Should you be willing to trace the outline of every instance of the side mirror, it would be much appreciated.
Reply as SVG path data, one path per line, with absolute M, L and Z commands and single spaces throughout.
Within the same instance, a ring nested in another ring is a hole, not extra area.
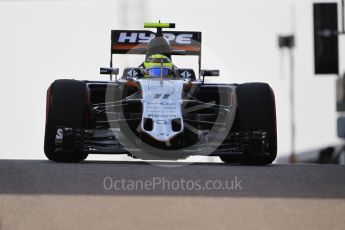
M 204 84 L 205 77 L 208 76 L 216 77 L 220 75 L 220 71 L 218 70 L 202 70 L 201 69 L 200 74 L 202 77 L 202 84 Z
M 118 75 L 119 73 L 119 68 L 109 68 L 101 67 L 100 70 L 100 74 L 104 74 L 111 75 L 109 74 L 114 75 Z
M 100 70 L 100 74 L 103 74 L 110 75 L 110 79 L 112 82 L 112 75 L 115 75 L 115 79 L 117 82 L 117 76 L 119 73 L 119 68 L 111 68 L 101 67 Z
M 220 75 L 220 71 L 218 70 L 201 70 L 200 75 L 204 77 L 207 76 L 218 76 Z

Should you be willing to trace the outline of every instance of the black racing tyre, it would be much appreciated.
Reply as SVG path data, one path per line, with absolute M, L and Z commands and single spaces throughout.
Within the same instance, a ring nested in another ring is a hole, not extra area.
M 87 158 L 87 154 L 82 152 L 67 152 L 69 153 L 55 151 L 55 139 L 57 127 L 84 128 L 88 118 L 87 105 L 88 96 L 86 83 L 81 81 L 73 80 L 55 80 L 47 91 L 47 105 L 46 124 L 45 131 L 44 150 L 46 157 L 50 160 L 58 162 L 78 162 Z
M 234 125 L 238 131 L 268 131 L 268 138 L 267 140 L 268 144 L 267 148 L 268 156 L 260 156 L 252 152 L 248 151 L 241 156 L 232 157 L 231 155 L 228 156 L 224 155 L 220 157 L 223 162 L 230 163 L 239 163 L 253 165 L 264 165 L 272 163 L 275 159 L 277 154 L 277 138 L 276 117 L 276 113 L 274 92 L 268 84 L 264 83 L 247 83 L 238 85 L 236 90 L 238 106 Z

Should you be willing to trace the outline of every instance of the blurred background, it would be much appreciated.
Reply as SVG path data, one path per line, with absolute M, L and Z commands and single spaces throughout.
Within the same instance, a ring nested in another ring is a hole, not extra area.
M 43 149 L 46 89 L 55 79 L 66 78 L 97 80 L 109 80 L 106 76 L 99 75 L 99 67 L 109 65 L 111 29 L 142 29 L 144 21 L 152 21 L 175 22 L 177 30 L 194 30 L 203 32 L 203 68 L 220 68 L 221 76 L 216 82 L 268 82 L 275 92 L 278 124 L 278 158 L 288 156 L 291 151 L 290 109 L 289 98 L 290 76 L 290 63 L 289 50 L 278 48 L 278 35 L 295 34 L 295 46 L 294 52 L 296 143 L 296 153 L 299 154 L 342 144 L 337 137 L 336 88 L 336 77 L 332 76 L 318 76 L 314 75 L 313 30 L 313 0 L 249 0 L 245 1 L 225 0 L 204 1 L 196 0 L 144 0 L 14 0 L 10 1 L 0 0 L 0 158 L 17 159 L 45 159 Z M 126 58 L 117 55 L 114 60 L 116 66 L 139 65 L 143 58 Z M 344 38 L 340 36 L 340 63 L 344 63 Z M 116 156 L 90 156 L 89 159 L 120 159 Z M 189 65 L 190 61 L 178 60 L 177 65 Z M 340 65 L 340 73 L 344 72 L 345 65 Z

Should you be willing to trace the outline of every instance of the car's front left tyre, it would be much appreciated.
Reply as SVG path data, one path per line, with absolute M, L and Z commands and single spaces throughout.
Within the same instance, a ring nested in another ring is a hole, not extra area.
M 276 116 L 275 99 L 273 90 L 267 83 L 246 83 L 240 85 L 236 88 L 238 107 L 236 114 L 235 123 L 236 131 L 243 131 L 247 132 L 258 131 L 262 131 L 267 132 L 267 148 L 265 151 L 266 155 L 260 155 L 254 147 L 253 149 L 249 148 L 241 155 L 225 155 L 220 157 L 223 162 L 228 163 L 240 163 L 246 165 L 264 165 L 271 164 L 275 159 L 277 155 L 277 137 Z

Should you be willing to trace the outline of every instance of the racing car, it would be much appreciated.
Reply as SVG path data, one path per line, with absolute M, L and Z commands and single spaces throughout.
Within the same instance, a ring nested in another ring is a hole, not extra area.
M 47 90 L 44 150 L 46 157 L 50 160 L 58 162 L 78 162 L 87 158 L 88 154 L 125 154 L 134 158 L 146 160 L 177 160 L 196 155 L 205 156 L 218 156 L 225 163 L 264 165 L 272 163 L 277 156 L 277 141 L 275 99 L 273 89 L 266 83 L 222 84 L 206 83 L 204 78 L 220 76 L 220 70 L 206 70 L 201 68 L 201 49 L 202 33 L 194 31 L 182 31 L 168 30 L 175 28 L 175 23 L 145 23 L 144 27 L 152 30 L 111 30 L 111 44 L 110 67 L 100 68 L 100 74 L 109 75 L 109 81 L 92 81 L 68 79 L 55 80 Z M 142 55 L 143 62 L 134 67 L 125 67 L 120 75 L 120 69 L 114 67 L 114 57 L 120 55 Z M 177 67 L 172 61 L 177 55 L 198 56 L 198 69 Z

